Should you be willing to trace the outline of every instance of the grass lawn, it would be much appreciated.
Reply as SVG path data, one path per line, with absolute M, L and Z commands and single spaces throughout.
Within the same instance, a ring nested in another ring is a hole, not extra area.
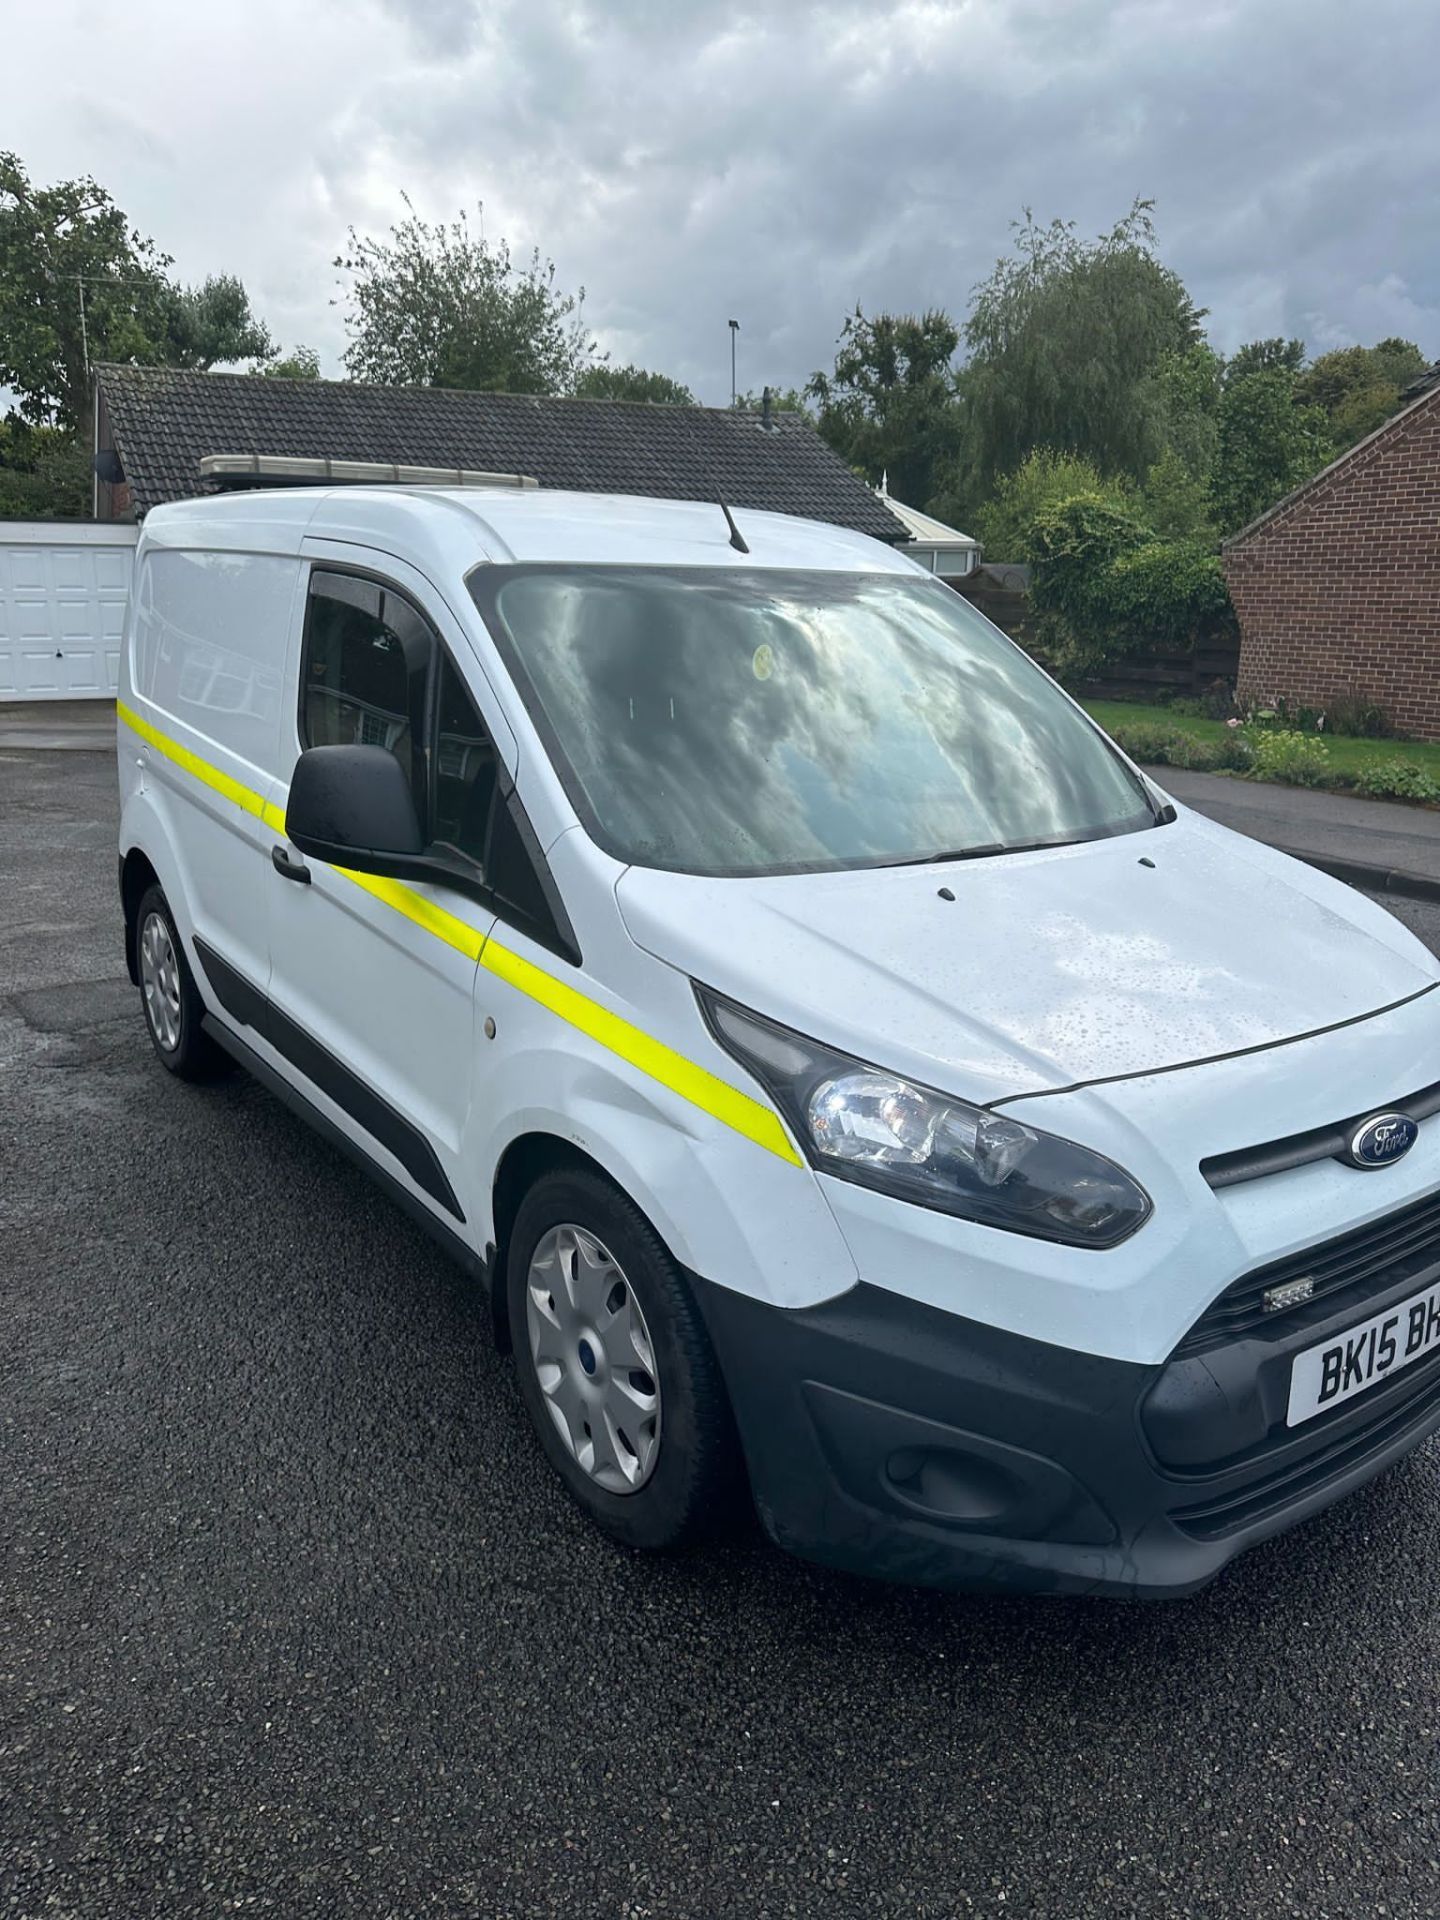
M 1416 765 L 1440 782 L 1440 744 L 1356 738 L 1324 734 L 1330 767 L 1341 780 L 1352 780 L 1357 773 L 1376 762 L 1401 759 Z M 1088 700 L 1081 703 L 1106 731 L 1142 726 L 1170 728 L 1203 740 L 1217 740 L 1227 732 L 1225 722 L 1177 714 L 1162 706 L 1131 702 Z

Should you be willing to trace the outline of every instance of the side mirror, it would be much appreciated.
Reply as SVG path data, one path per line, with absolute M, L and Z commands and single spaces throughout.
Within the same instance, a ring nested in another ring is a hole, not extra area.
M 347 744 L 315 747 L 302 752 L 291 777 L 285 832 L 299 851 L 332 865 L 399 877 L 412 872 L 425 847 L 410 783 L 400 762 L 386 749 L 373 745 Z

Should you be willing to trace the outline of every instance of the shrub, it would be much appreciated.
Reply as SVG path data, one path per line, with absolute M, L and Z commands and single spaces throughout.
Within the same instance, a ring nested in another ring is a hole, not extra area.
M 54 427 L 28 425 L 13 413 L 0 420 L 0 518 L 83 518 L 91 508 L 91 482 L 89 458 L 77 438 Z
M 1207 485 L 1190 467 L 1178 451 L 1172 446 L 1166 448 L 1156 463 L 1149 468 L 1143 487 L 1142 497 L 1146 519 L 1162 539 L 1197 540 L 1213 545 L 1215 536 Z
M 1208 740 L 1190 734 L 1180 733 L 1172 743 L 1168 762 L 1171 766 L 1194 771 L 1217 771 L 1227 764 L 1224 755 L 1225 743 Z
M 1256 778 L 1307 787 L 1319 787 L 1329 784 L 1331 777 L 1328 749 L 1319 738 L 1289 729 L 1261 729 L 1252 738 L 1252 770 Z
M 1195 540 L 1160 540 L 1132 513 L 1128 499 L 1113 492 L 1086 492 L 1041 508 L 1025 528 L 1024 556 L 1033 567 L 1031 597 L 1037 613 L 1063 626 L 1066 637 L 1063 665 L 1070 674 L 1085 675 L 1144 647 L 1191 648 L 1200 640 L 1228 635 L 1234 628 L 1234 615 L 1218 555 Z
M 1363 738 L 1388 739 L 1397 737 L 1395 728 L 1383 706 L 1364 695 L 1352 692 L 1330 701 L 1325 714 L 1325 730 L 1338 735 Z
M 1440 803 L 1440 784 L 1421 767 L 1414 763 L 1397 757 L 1375 763 L 1365 768 L 1356 776 L 1354 784 L 1357 791 L 1370 797 L 1400 799 L 1432 804 Z
M 1180 748 L 1184 737 L 1178 730 L 1156 723 L 1141 723 L 1114 728 L 1111 737 L 1131 759 L 1143 764 L 1158 765 L 1180 764 L 1171 757 Z
M 974 530 L 990 560 L 1017 561 L 1027 558 L 1029 527 L 1039 514 L 1081 494 L 1111 498 L 1118 505 L 1126 504 L 1126 490 L 1123 484 L 1104 480 L 1092 462 L 1084 457 L 1040 447 L 1032 451 L 1016 469 L 995 479 L 993 496 L 977 511 Z
M 1108 614 L 1117 628 L 1134 637 L 1130 643 L 1179 648 L 1193 646 L 1197 639 L 1228 635 L 1234 628 L 1234 614 L 1218 554 L 1195 541 L 1153 540 L 1117 555 L 1109 567 Z
M 1244 732 L 1237 728 L 1228 730 L 1216 744 L 1219 768 L 1236 771 L 1247 771 L 1253 766 L 1254 752 L 1251 740 Z
M 1157 722 L 1135 724 L 1114 729 L 1111 736 L 1129 757 L 1143 764 L 1166 765 L 1193 771 L 1248 771 L 1252 764 L 1252 749 L 1249 740 L 1237 730 L 1217 739 L 1208 739 Z
M 1250 729 L 1306 733 L 1316 733 L 1324 730 L 1324 715 L 1319 709 L 1296 702 L 1286 696 L 1280 695 L 1265 704 L 1252 703 L 1246 710 L 1244 716 L 1245 723 Z
M 1149 533 L 1114 496 L 1087 492 L 1038 511 L 1027 528 L 1025 557 L 1033 566 L 1031 600 L 1038 614 L 1064 629 L 1066 636 L 1064 671 L 1071 676 L 1093 672 L 1147 638 L 1143 633 L 1122 637 L 1116 629 L 1111 572 L 1113 561 L 1145 543 Z

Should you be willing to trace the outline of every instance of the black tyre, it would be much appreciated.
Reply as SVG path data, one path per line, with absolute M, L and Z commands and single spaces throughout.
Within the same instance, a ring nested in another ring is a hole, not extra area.
M 705 1328 L 676 1264 L 648 1221 L 618 1189 L 586 1170 L 545 1175 L 528 1191 L 509 1239 L 507 1301 L 521 1393 L 545 1451 L 574 1499 L 606 1534 L 632 1548 L 662 1551 L 694 1542 L 730 1510 L 743 1473 L 727 1395 Z
M 202 1030 L 203 1005 L 193 979 L 175 923 L 161 887 L 152 884 L 140 900 L 135 927 L 135 954 L 147 1029 L 161 1063 L 181 1080 L 200 1081 L 214 1078 L 228 1065 L 227 1057 Z

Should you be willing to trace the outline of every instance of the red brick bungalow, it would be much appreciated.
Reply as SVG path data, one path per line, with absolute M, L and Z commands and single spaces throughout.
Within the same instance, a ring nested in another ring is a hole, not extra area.
M 1407 390 L 1407 404 L 1384 425 L 1232 537 L 1222 548 L 1223 566 L 1242 632 L 1238 696 L 1266 701 L 1279 697 L 1321 709 L 1340 695 L 1355 694 L 1377 701 L 1400 730 L 1416 738 L 1440 741 L 1440 370 L 1439 363 Z

